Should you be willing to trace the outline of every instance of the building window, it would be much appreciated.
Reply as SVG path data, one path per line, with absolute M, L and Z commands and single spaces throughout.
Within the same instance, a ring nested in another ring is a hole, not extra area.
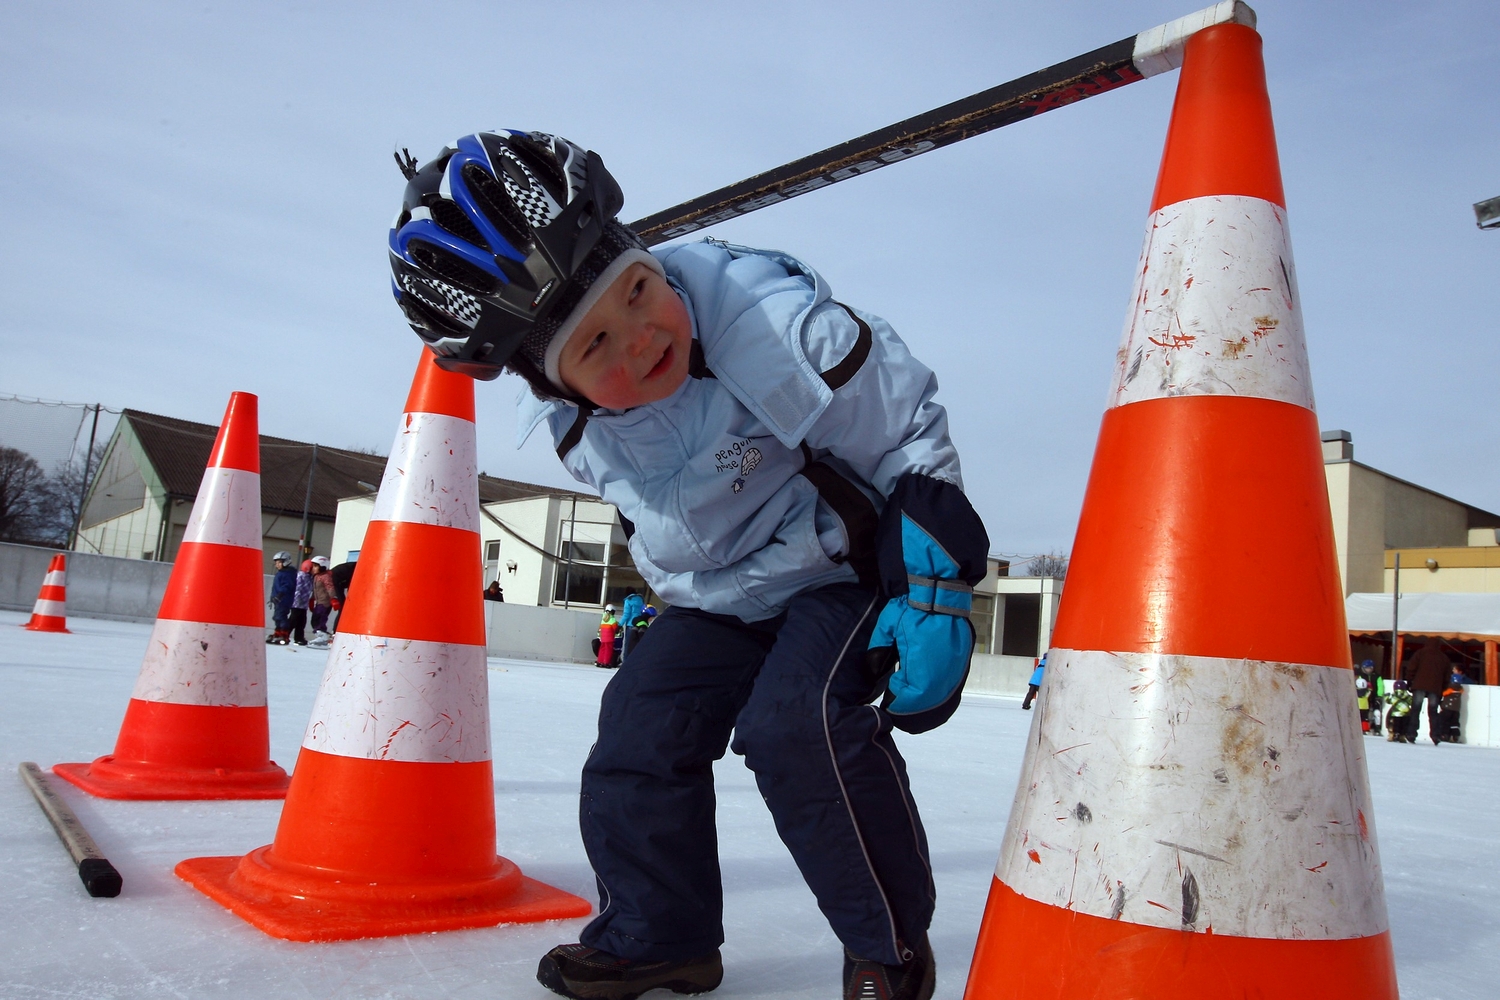
M 552 604 L 565 607 L 580 605 L 595 607 L 610 603 L 619 608 L 627 594 L 633 591 L 649 599 L 650 594 L 644 579 L 636 569 L 626 546 L 609 540 L 586 540 L 590 535 L 594 539 L 610 539 L 616 525 L 563 519 L 560 526 L 559 560 L 552 598 Z
M 975 637 L 974 651 L 980 653 L 989 653 L 994 631 L 994 619 L 995 597 L 987 594 L 974 593 L 970 619 L 974 629 Z

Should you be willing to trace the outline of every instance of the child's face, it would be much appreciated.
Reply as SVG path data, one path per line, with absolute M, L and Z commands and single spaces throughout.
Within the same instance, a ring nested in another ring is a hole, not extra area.
M 665 280 L 645 264 L 635 263 L 622 273 L 585 316 L 564 347 L 559 358 L 559 371 L 565 387 L 606 409 L 624 409 L 664 399 L 678 389 L 687 377 L 692 325 L 682 300 Z

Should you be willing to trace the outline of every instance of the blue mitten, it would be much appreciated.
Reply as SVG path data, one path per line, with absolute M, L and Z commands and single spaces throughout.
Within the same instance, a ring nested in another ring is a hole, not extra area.
M 972 602 L 972 587 L 985 576 L 988 539 L 982 523 L 957 485 L 912 472 L 899 479 L 883 511 L 876 542 L 883 590 L 891 598 L 878 617 L 866 661 L 876 686 L 885 688 L 882 704 L 897 727 L 916 734 L 943 724 L 957 708 L 973 651 L 974 631 L 968 617 Z

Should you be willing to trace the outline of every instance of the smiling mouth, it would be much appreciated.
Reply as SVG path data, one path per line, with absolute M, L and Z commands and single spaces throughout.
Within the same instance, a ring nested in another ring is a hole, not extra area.
M 658 362 L 645 374 L 645 379 L 649 380 L 660 376 L 670 370 L 675 356 L 674 348 L 669 343 Z

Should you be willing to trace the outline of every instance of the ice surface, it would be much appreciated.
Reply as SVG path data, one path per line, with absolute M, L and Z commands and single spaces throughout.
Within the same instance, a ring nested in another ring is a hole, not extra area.
M 64 850 L 15 772 L 19 761 L 85 761 L 110 751 L 149 636 L 149 626 L 71 618 L 72 636 L 20 630 L 25 614 L 0 613 L 0 998 L 534 998 L 551 997 L 533 979 L 537 959 L 553 944 L 575 939 L 580 921 L 326 944 L 296 944 L 268 938 L 176 879 L 171 867 L 186 857 L 242 853 L 272 840 L 280 802 L 120 802 L 91 798 L 64 782 L 55 783 L 125 879 L 118 899 L 88 898 Z M 1402 993 L 1406 1000 L 1492 998 L 1500 986 L 1500 880 L 1495 873 L 1500 834 L 1500 752 L 1459 746 L 1397 745 L 1369 739 L 1371 774 Z M 938 997 L 960 997 L 1020 763 L 1029 717 L 1013 699 L 969 697 L 947 727 L 901 741 L 931 843 L 939 900 L 932 936 L 938 960 Z M 599 695 L 610 674 L 597 668 L 490 660 L 499 850 L 530 875 L 593 900 L 593 882 L 576 830 L 577 772 L 592 740 Z M 840 949 L 776 835 L 748 771 L 730 754 L 717 767 L 726 912 L 725 981 L 715 997 L 834 998 L 839 992 Z M 321 651 L 273 647 L 268 650 L 272 758 L 291 767 L 324 665 Z

